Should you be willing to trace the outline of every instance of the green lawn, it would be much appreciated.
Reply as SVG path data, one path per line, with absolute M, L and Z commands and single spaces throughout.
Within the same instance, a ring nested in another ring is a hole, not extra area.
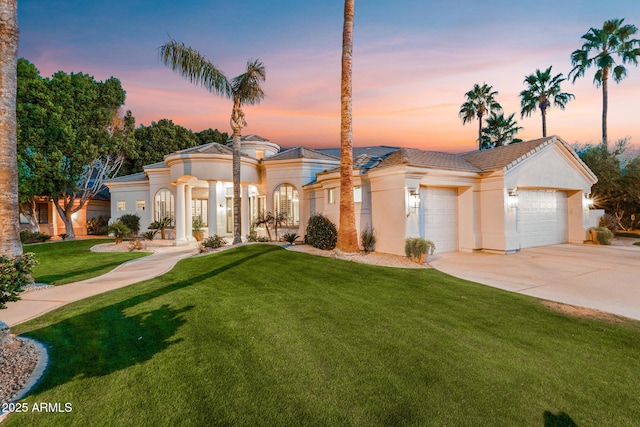
M 5 426 L 24 425 L 142 425 L 348 425 L 523 426 L 527 425 L 632 426 L 640 421 L 640 322 L 626 321 L 618 323 L 572 318 L 543 307 L 537 300 L 460 280 L 430 269 L 395 269 L 371 266 L 291 252 L 272 246 L 254 244 L 182 261 L 166 275 L 75 303 L 14 328 L 16 332 L 38 339 L 49 347 L 50 364 L 43 379 L 26 402 L 71 403 L 73 412 L 12 414 Z
M 91 247 L 98 244 L 113 242 L 113 239 L 88 239 L 86 240 L 64 241 L 41 244 L 24 245 L 24 252 L 32 252 L 36 254 L 39 264 L 33 271 L 34 280 L 39 283 L 45 283 L 59 285 L 83 280 L 99 276 L 113 269 L 124 262 L 145 256 L 150 253 L 134 252 L 104 252 L 98 253 L 89 251 Z

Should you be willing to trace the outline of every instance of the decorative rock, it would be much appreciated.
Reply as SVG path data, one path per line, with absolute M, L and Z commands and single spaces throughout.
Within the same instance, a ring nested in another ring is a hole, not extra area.
M 38 361 L 39 353 L 34 345 L 26 340 L 11 335 L 8 326 L 0 320 L 0 405 L 9 402 L 11 398 L 17 394 L 27 382 L 31 374 L 34 370 Z

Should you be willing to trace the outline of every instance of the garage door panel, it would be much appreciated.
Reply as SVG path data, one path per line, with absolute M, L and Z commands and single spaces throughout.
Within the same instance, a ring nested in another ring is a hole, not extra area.
M 519 202 L 517 212 L 517 230 L 520 236 L 521 248 L 532 247 L 563 243 L 568 240 L 567 213 L 567 197 L 565 191 L 529 190 L 527 191 L 519 191 Z
M 437 253 L 453 252 L 458 250 L 458 193 L 456 188 L 426 188 L 421 191 L 421 200 L 422 232 L 423 237 L 434 242 Z

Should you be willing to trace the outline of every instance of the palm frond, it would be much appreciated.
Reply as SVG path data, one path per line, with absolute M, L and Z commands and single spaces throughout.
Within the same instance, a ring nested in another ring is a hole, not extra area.
M 234 78 L 231 83 L 232 89 L 234 96 L 238 98 L 240 105 L 254 105 L 259 103 L 264 97 L 264 92 L 260 84 L 266 80 L 266 69 L 259 59 L 254 60 L 252 59 L 247 62 L 247 69 L 244 73 Z

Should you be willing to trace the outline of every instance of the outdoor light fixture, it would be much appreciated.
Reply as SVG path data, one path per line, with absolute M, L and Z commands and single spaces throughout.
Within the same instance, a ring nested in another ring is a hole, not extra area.
M 410 212 L 413 213 L 417 213 L 419 209 L 420 201 L 419 190 L 416 188 L 410 188 L 409 191 L 409 204 Z
M 507 203 L 508 201 L 508 206 L 510 209 L 514 209 L 518 207 L 519 199 L 516 189 L 509 189 L 508 192 L 508 196 Z
M 590 194 L 583 194 L 583 208 L 587 210 L 593 207 L 594 205 L 594 201 L 592 197 L 590 197 Z

